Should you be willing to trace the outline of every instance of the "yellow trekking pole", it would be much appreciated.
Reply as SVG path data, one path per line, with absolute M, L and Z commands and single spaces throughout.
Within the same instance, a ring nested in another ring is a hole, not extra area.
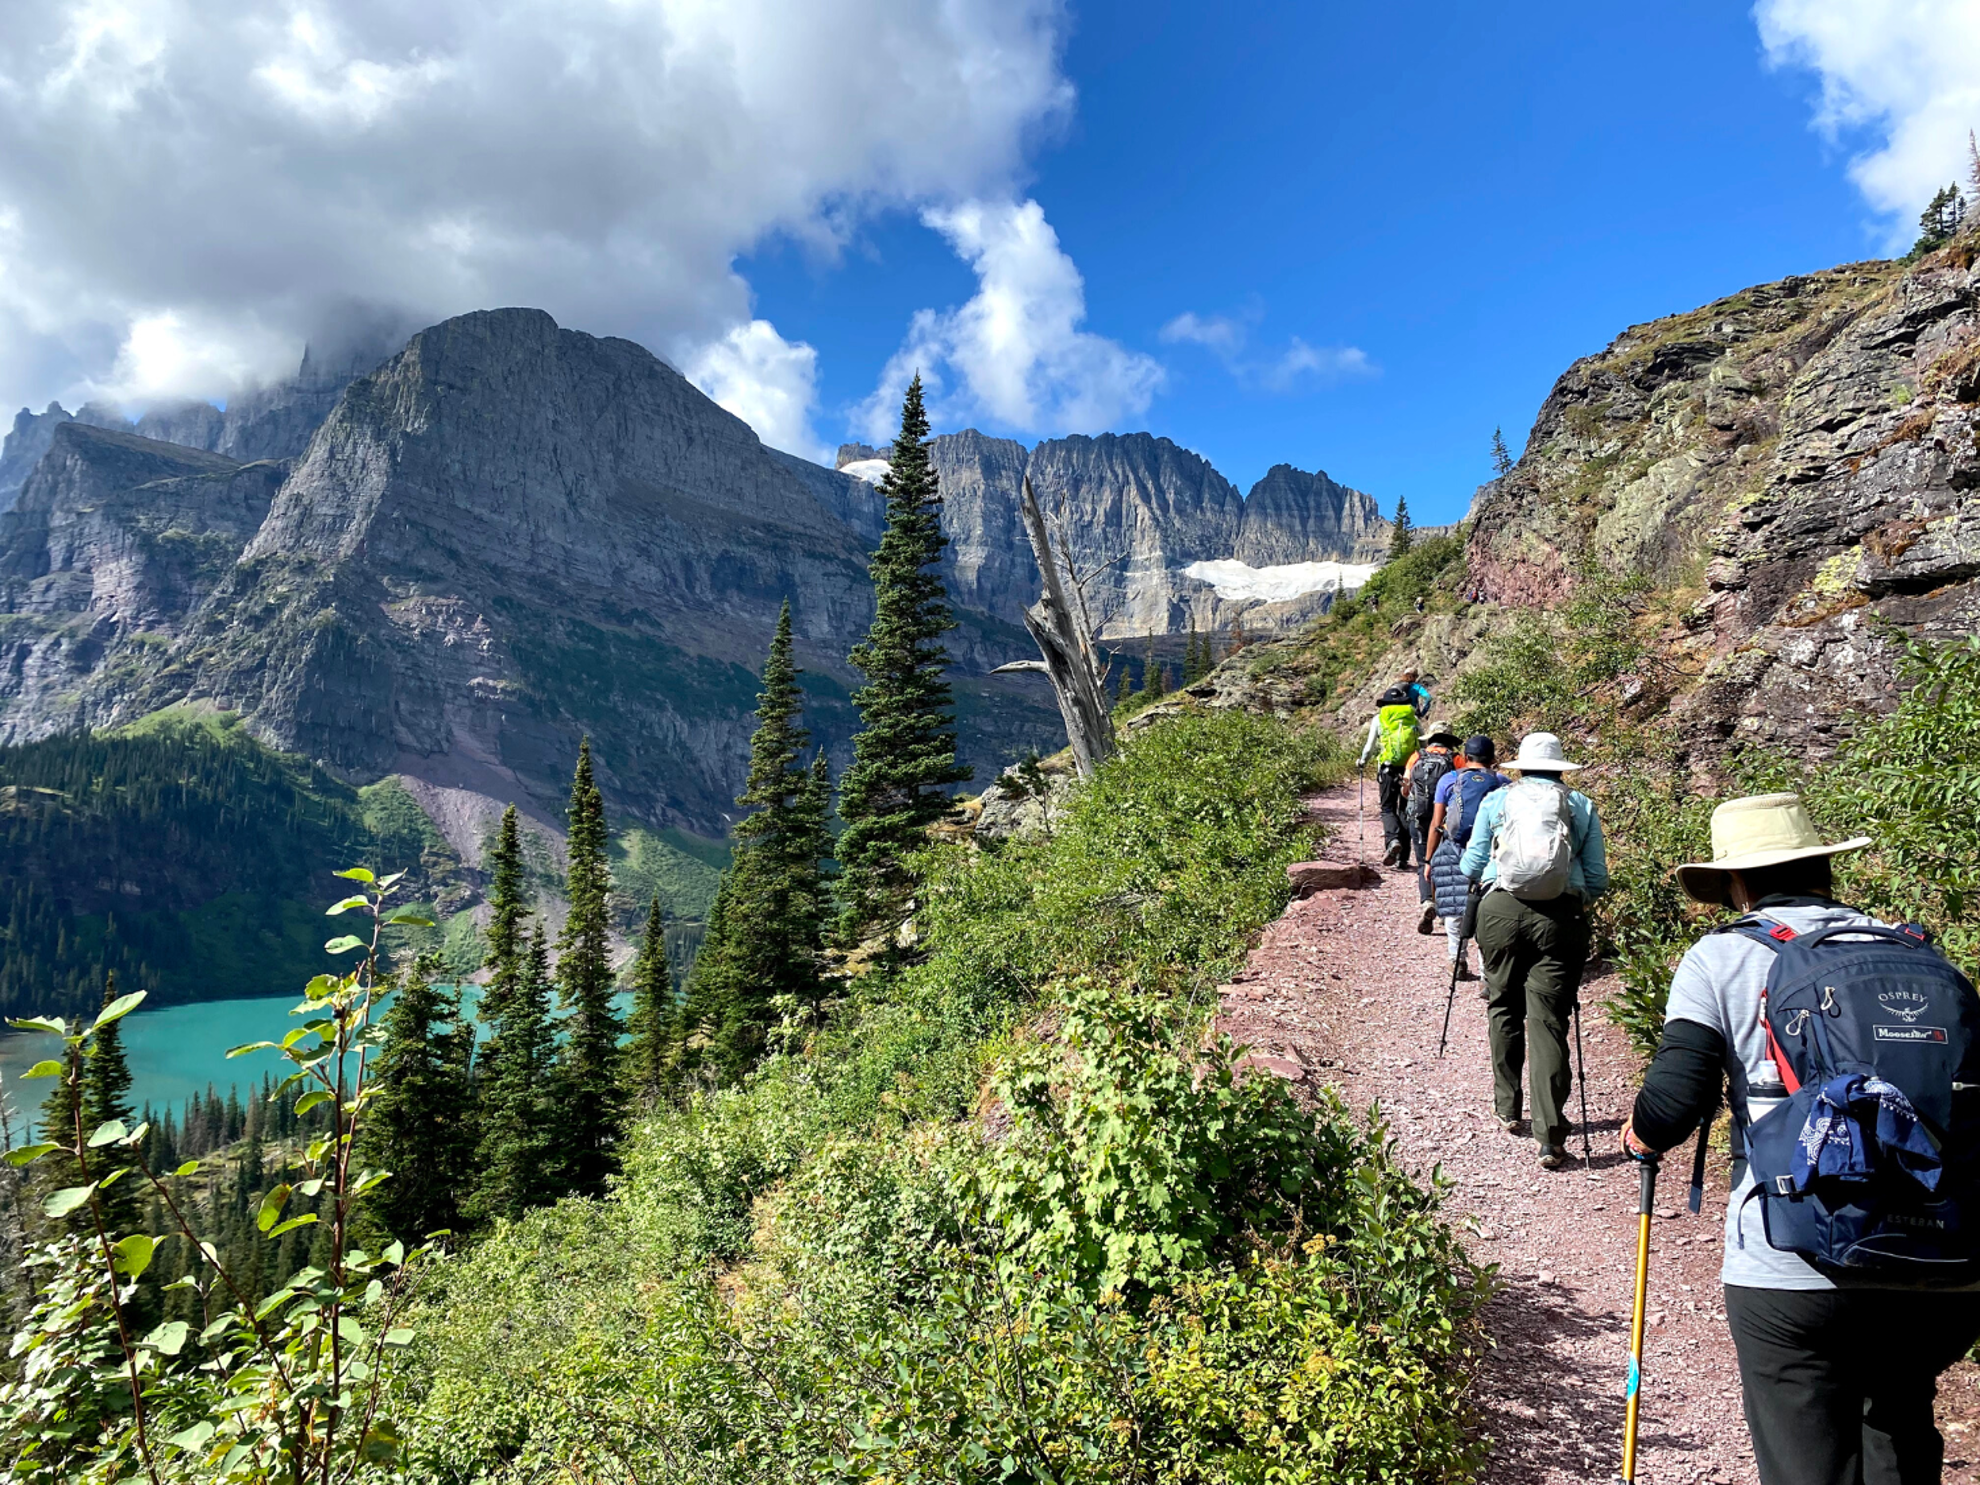
M 1621 1468 L 1616 1478 L 1620 1485 L 1633 1485 L 1636 1479 L 1636 1458 L 1647 1291 L 1648 1262 L 1658 1160 L 1654 1155 L 1640 1159 L 1639 1226 L 1635 1277 L 1630 1354 L 1626 1386 L 1626 1417 Z

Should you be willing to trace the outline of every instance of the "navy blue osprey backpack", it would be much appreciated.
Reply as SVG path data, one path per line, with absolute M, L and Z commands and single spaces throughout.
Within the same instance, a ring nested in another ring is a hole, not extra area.
M 1769 1244 L 1798 1254 L 1832 1279 L 1925 1287 L 1980 1281 L 1980 1021 L 1980 997 L 1964 975 L 1932 947 L 1923 928 L 1838 925 L 1798 936 L 1785 925 L 1748 917 L 1719 931 L 1736 931 L 1775 951 L 1760 1009 L 1770 1054 L 1787 1098 L 1746 1127 L 1745 1142 Z

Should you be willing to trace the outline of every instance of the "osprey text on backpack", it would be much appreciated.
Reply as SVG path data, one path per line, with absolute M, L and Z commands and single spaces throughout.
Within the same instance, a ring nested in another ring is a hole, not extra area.
M 1523 901 L 1548 901 L 1559 897 L 1568 889 L 1573 859 L 1569 790 L 1554 778 L 1528 776 L 1509 786 L 1492 855 L 1495 885 Z
M 1980 1007 L 1974 987 L 1918 927 L 1834 926 L 1799 936 L 1786 926 L 1748 917 L 1727 927 L 1774 951 L 1761 1008 L 1770 1057 L 1782 1081 L 1735 1090 L 1750 1166 L 1769 1245 L 1796 1253 L 1830 1277 L 1914 1288 L 1980 1281 Z M 1752 1118 L 1750 1103 L 1771 1096 L 1782 1099 Z

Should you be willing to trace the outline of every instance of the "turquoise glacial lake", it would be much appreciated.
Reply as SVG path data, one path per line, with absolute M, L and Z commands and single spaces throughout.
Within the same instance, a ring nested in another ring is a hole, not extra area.
M 195 1003 L 134 1012 L 123 1020 L 123 1040 L 133 1079 L 133 1103 L 140 1108 L 148 1101 L 156 1111 L 181 1106 L 196 1091 L 203 1095 L 210 1083 L 224 1096 L 231 1085 L 243 1092 L 261 1083 L 264 1073 L 276 1073 L 283 1060 L 273 1052 L 252 1053 L 230 1061 L 224 1056 L 227 1048 L 256 1040 L 277 1040 L 297 1023 L 287 1013 L 299 1003 L 295 995 Z M 35 1116 L 51 1084 L 44 1080 L 21 1082 L 21 1074 L 41 1059 L 60 1056 L 60 1042 L 51 1034 L 8 1031 L 0 1037 L 0 1083 L 17 1115 Z
M 183 1004 L 132 1013 L 122 1021 L 124 1049 L 133 1078 L 132 1102 L 140 1111 L 148 1101 L 157 1115 L 169 1107 L 180 1109 L 195 1091 L 203 1096 L 210 1084 L 223 1099 L 231 1086 L 244 1094 L 261 1084 L 265 1075 L 283 1076 L 287 1060 L 271 1049 L 226 1059 L 227 1048 L 258 1040 L 276 1041 L 302 1020 L 288 1015 L 300 1002 L 292 995 Z M 35 1117 L 51 1085 L 44 1080 L 22 1081 L 21 1074 L 42 1059 L 59 1056 L 60 1043 L 52 1034 L 0 1032 L 0 1086 L 13 1106 L 17 1142 L 25 1142 L 25 1125 Z M 463 985 L 465 1006 L 471 1012 L 478 1001 L 480 986 Z M 623 993 L 614 999 L 621 1016 L 629 1012 L 629 997 Z

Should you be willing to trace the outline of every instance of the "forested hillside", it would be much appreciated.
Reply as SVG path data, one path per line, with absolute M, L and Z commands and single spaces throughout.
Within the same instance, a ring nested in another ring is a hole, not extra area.
M 390 780 L 362 791 L 252 742 L 229 716 L 167 718 L 125 734 L 66 736 L 0 750 L 0 847 L 9 865 L 0 875 L 0 1006 L 9 1014 L 76 1014 L 97 1003 L 106 969 L 160 1003 L 212 997 L 216 984 L 240 993 L 285 991 L 324 969 L 320 910 L 337 895 L 331 862 L 363 858 L 413 872 L 427 900 L 461 898 L 469 879 L 424 815 Z
M 435 914 L 436 926 L 408 938 L 405 952 L 434 952 L 448 971 L 462 976 L 479 969 L 483 947 L 474 912 L 481 899 L 483 840 L 463 858 L 394 776 L 356 788 L 306 761 L 256 743 L 233 714 L 176 709 L 114 733 L 68 735 L 0 750 L 0 1014 L 77 1015 L 96 1004 L 106 971 L 157 1005 L 227 996 L 286 993 L 325 969 L 321 910 L 343 894 L 331 863 L 363 859 L 408 874 L 406 890 Z M 682 970 L 691 961 L 727 851 L 716 842 L 634 827 L 615 837 L 614 933 L 636 938 L 651 897 L 667 907 L 670 955 Z M 535 868 L 546 890 L 557 891 L 555 839 L 538 831 Z

